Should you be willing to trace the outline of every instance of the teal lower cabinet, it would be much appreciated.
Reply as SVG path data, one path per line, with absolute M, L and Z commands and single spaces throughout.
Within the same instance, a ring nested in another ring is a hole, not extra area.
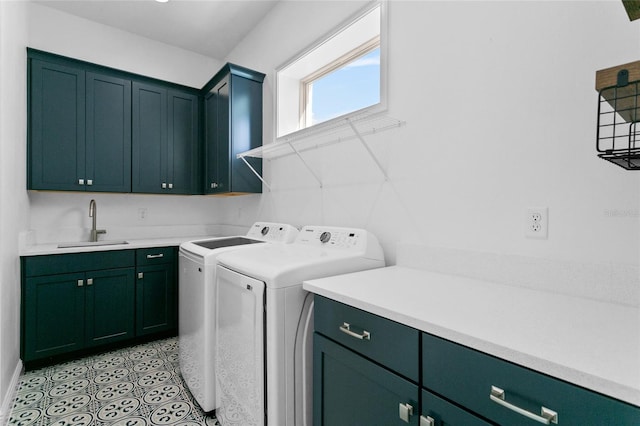
M 134 268 L 125 268 L 112 270 L 96 271 L 92 273 L 87 273 L 87 278 L 85 282 L 85 303 L 86 309 L 85 322 L 87 347 L 96 346 L 134 338 Z
M 138 336 L 170 331 L 177 328 L 177 283 L 175 262 L 176 262 L 175 248 L 167 248 L 138 250 L 137 258 L 136 291 L 136 332 Z
M 608 425 L 623 426 L 640 425 L 640 408 L 492 356 L 424 332 L 422 339 L 422 351 L 423 383 L 428 389 L 499 425 L 534 425 L 538 424 L 581 425 Z
M 84 309 L 85 305 L 85 295 L 84 288 L 78 286 L 84 279 L 84 274 L 65 274 L 27 278 L 23 286 L 23 296 L 22 300 L 23 312 L 22 332 L 23 350 L 23 360 L 28 361 L 82 349 L 85 345 Z
M 419 425 L 419 332 L 414 329 L 363 311 L 316 295 L 314 301 L 314 333 L 313 410 L 314 426 L 381 425 Z
M 110 270 L 90 271 L 82 273 L 45 276 L 27 278 L 25 284 L 24 317 L 24 353 L 25 361 L 56 355 L 89 347 L 125 340 L 134 336 L 133 324 L 134 268 L 123 268 Z
M 406 326 L 332 300 L 315 295 L 313 390 L 314 425 L 399 425 L 410 424 L 422 426 L 532 426 L 541 424 L 579 426 L 588 425 L 640 426 L 640 407 L 626 403 L 510 362 L 415 329 L 417 348 Z M 416 379 L 413 370 L 421 372 Z
M 84 353 L 95 348 L 106 347 L 123 342 L 135 342 L 138 337 L 144 337 L 177 330 L 177 287 L 175 247 L 153 249 L 151 260 L 146 258 L 149 249 L 128 250 L 22 257 L 21 340 L 21 357 L 28 367 L 32 362 L 47 362 L 71 355 Z M 136 279 L 142 273 L 145 279 Z
M 315 332 L 314 339 L 314 419 L 313 424 L 331 426 L 378 425 L 418 425 L 418 409 L 419 393 L 417 385 L 395 374 Z

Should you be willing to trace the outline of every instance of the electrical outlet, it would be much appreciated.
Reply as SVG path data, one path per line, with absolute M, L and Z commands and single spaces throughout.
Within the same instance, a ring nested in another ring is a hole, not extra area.
M 544 207 L 530 207 L 525 210 L 525 237 L 539 239 L 548 239 L 548 208 Z

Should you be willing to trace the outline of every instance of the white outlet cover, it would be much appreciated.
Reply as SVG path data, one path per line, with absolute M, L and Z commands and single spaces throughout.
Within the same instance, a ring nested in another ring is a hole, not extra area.
M 526 238 L 539 239 L 548 239 L 548 207 L 530 207 L 525 209 L 524 226 L 524 234 Z

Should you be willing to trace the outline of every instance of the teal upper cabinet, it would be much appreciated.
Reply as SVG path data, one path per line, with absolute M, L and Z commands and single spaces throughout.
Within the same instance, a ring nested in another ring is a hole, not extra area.
M 199 192 L 198 183 L 198 98 L 195 94 L 165 87 L 160 85 L 133 82 L 133 179 L 132 192 L 155 193 L 192 194 Z
M 131 187 L 131 81 L 90 72 L 86 72 L 86 160 L 85 174 L 87 178 L 86 187 L 88 191 L 129 192 Z
M 195 194 L 202 193 L 201 186 L 200 150 L 199 125 L 199 97 L 192 93 L 171 88 L 168 92 L 168 135 L 167 180 L 172 187 L 170 192 L 180 194 Z
M 129 80 L 87 71 L 83 68 L 70 63 L 31 59 L 30 85 L 29 166 L 28 189 L 110 192 L 129 192 L 131 187 L 131 84 Z
M 161 193 L 163 180 L 162 164 L 166 159 L 167 133 L 166 118 L 167 92 L 165 88 L 159 86 L 134 82 L 133 87 L 133 151 L 132 155 L 133 163 L 133 173 L 132 192 Z
M 28 190 L 45 190 L 171 194 L 232 194 L 261 192 L 262 159 L 247 158 L 248 166 L 236 154 L 262 146 L 262 84 L 265 74 L 228 63 L 200 90 L 28 48 Z
M 30 109 L 29 122 L 29 160 L 28 189 L 74 190 L 84 190 L 84 186 L 79 184 L 79 179 L 85 179 L 85 76 L 84 70 L 70 66 L 56 64 L 38 60 L 31 60 L 30 94 L 29 105 Z
M 204 122 L 205 170 L 204 189 L 207 194 L 257 193 L 262 191 L 262 182 L 241 159 L 236 158 L 237 154 L 262 145 L 262 85 L 265 75 L 233 64 L 226 64 L 209 82 L 203 89 L 204 95 Z M 257 173 L 262 173 L 262 164 L 260 159 L 250 158 L 251 165 Z

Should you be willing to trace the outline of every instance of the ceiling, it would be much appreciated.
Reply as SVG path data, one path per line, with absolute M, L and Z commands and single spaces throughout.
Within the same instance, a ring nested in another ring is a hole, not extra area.
M 276 4 L 278 0 L 170 0 L 166 3 L 159 3 L 153 0 L 74 0 L 70 1 L 54 0 L 40 0 L 35 3 L 103 24 L 121 29 L 145 37 L 221 60 L 241 41 Z

